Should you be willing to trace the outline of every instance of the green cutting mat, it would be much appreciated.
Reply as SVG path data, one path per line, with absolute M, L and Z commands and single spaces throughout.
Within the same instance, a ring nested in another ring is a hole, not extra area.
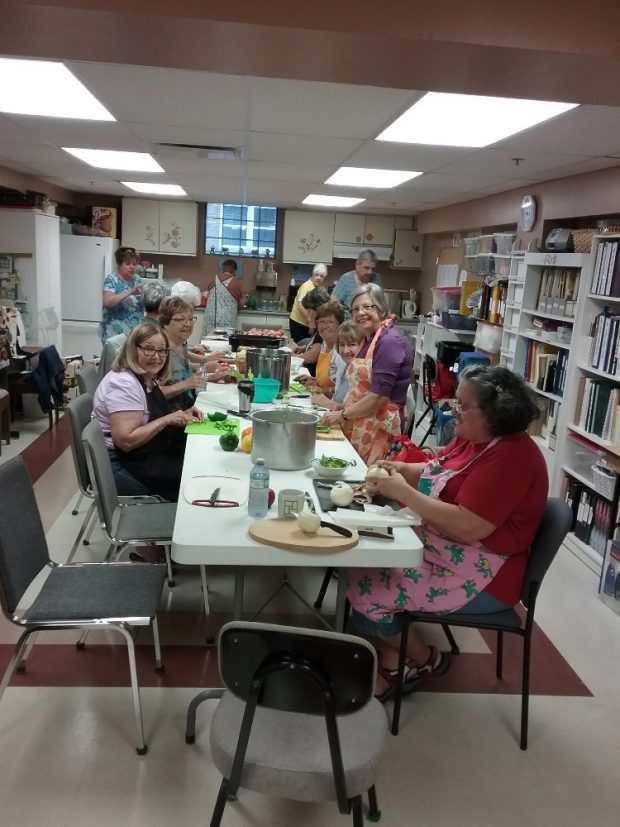
M 227 430 L 222 428 L 222 422 L 213 422 L 205 417 L 205 419 L 199 422 L 191 422 L 186 425 L 185 430 L 186 434 L 193 434 L 217 436 L 221 436 L 226 433 L 232 433 L 240 436 L 240 420 L 234 417 L 229 417 L 224 423 L 234 425 L 234 429 Z

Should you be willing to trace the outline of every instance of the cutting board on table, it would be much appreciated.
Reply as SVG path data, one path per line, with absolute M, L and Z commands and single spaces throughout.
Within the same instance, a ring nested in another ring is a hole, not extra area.
M 323 433 L 318 431 L 316 436 L 317 440 L 331 441 L 341 441 L 345 439 L 345 436 L 340 426 L 338 425 L 331 425 L 329 432 Z
M 279 519 L 267 519 L 250 524 L 249 533 L 252 538 L 263 544 L 295 551 L 300 551 L 312 553 L 326 553 L 344 550 L 354 547 L 359 543 L 359 536 L 356 530 L 352 530 L 352 538 L 346 538 L 337 534 L 330 529 L 321 527 L 316 534 L 307 534 L 301 531 L 297 524 L 297 520 Z

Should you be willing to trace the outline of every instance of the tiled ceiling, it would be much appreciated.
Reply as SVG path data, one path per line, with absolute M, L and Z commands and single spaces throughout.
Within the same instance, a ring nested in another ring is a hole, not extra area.
M 540 182 L 620 165 L 620 108 L 587 105 L 484 149 L 405 145 L 374 141 L 376 135 L 424 93 L 420 91 L 358 85 L 219 74 L 208 72 L 95 63 L 73 62 L 66 64 L 117 119 L 117 123 L 96 123 L 0 114 L 0 165 L 72 190 L 121 196 L 131 194 L 119 182 L 120 177 L 182 184 L 191 200 L 259 203 L 296 208 L 309 192 L 366 197 L 364 211 L 410 214 Z M 62 145 L 152 152 L 166 171 L 164 175 L 126 174 L 97 170 L 62 152 Z M 326 186 L 322 182 L 341 165 L 419 170 L 425 174 L 392 190 L 364 190 Z M 159 149 L 161 143 L 231 146 L 240 149 L 240 157 L 233 160 L 212 160 L 191 152 Z

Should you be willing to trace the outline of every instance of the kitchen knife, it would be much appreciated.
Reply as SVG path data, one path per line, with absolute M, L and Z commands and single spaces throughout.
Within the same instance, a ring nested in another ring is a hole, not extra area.
M 221 488 L 217 487 L 213 492 L 209 498 L 209 502 L 212 506 L 213 505 L 217 502 L 218 498 Z
M 387 529 L 387 533 L 365 529 L 357 528 L 359 536 L 363 537 L 367 537 L 377 539 L 394 540 L 393 530 L 390 528 Z
M 239 411 L 232 409 L 227 409 L 226 412 L 235 416 L 242 418 L 249 418 L 248 414 L 243 413 Z
M 321 521 L 320 526 L 330 529 L 344 537 L 349 538 L 353 537 L 352 531 L 344 527 L 325 521 Z M 304 492 L 306 504 L 311 512 L 316 514 L 316 509 L 312 498 L 308 491 Z

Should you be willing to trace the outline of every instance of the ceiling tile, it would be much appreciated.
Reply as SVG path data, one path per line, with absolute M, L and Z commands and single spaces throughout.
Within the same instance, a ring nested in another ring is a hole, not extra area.
M 289 163 L 312 164 L 331 164 L 335 168 L 341 165 L 347 157 L 352 152 L 359 147 L 360 141 L 349 139 L 339 138 L 283 135 L 251 132 L 248 138 L 248 160 Z
M 505 149 L 525 152 L 531 150 L 542 152 L 566 154 L 577 154 L 590 156 L 611 154 L 618 151 L 620 134 L 620 108 L 612 107 L 583 105 L 539 126 L 510 137 L 495 145 L 495 149 Z

